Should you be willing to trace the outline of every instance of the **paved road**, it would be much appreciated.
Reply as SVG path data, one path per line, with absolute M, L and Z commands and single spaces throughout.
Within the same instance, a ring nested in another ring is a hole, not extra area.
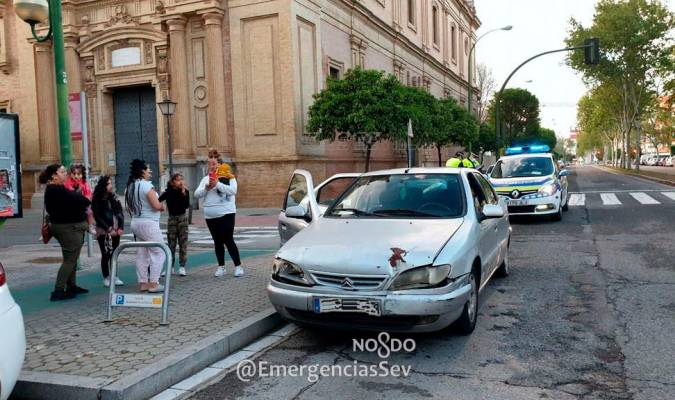
M 675 189 L 631 177 L 608 173 L 594 167 L 572 169 L 570 188 L 577 202 L 559 223 L 524 219 L 512 221 L 514 232 L 511 254 L 512 274 L 507 278 L 493 281 L 481 294 L 478 326 L 471 337 L 461 337 L 449 330 L 431 334 L 403 336 L 413 338 L 417 345 L 414 353 L 400 353 L 390 356 L 386 362 L 412 367 L 411 376 L 404 378 L 329 377 L 310 382 L 305 378 L 257 378 L 242 383 L 233 372 L 196 394 L 194 399 L 390 399 L 394 398 L 483 399 L 674 399 L 675 395 L 675 267 L 672 257 L 675 234 Z M 302 329 L 277 346 L 260 355 L 258 361 L 287 366 L 316 364 L 347 365 L 356 362 L 368 365 L 382 361 L 377 355 L 353 350 L 352 338 L 359 335 Z

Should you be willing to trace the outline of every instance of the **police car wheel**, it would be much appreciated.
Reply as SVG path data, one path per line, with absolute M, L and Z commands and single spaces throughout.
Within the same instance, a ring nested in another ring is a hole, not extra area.
M 562 206 L 562 211 L 568 211 L 569 207 L 569 194 L 568 196 L 565 200 L 565 203 L 563 207 Z
M 562 219 L 562 207 L 559 207 L 557 212 L 554 214 L 552 214 L 551 219 L 554 221 L 561 221 Z

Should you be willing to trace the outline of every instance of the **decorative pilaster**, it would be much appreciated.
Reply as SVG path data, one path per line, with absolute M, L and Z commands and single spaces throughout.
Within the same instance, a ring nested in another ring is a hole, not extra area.
M 166 21 L 169 28 L 170 43 L 171 85 L 171 96 L 173 101 L 177 103 L 175 114 L 172 118 L 173 136 L 173 154 L 188 157 L 193 155 L 192 139 L 190 117 L 190 101 L 188 83 L 188 72 L 185 28 L 187 19 L 180 17 L 172 19 Z
M 57 138 L 57 128 L 56 107 L 55 98 L 56 94 L 52 52 L 50 43 L 34 43 L 35 57 L 36 82 L 39 135 L 40 153 L 40 161 L 46 163 L 56 162 L 59 158 L 58 153 L 59 148 Z
M 227 120 L 227 107 L 225 94 L 225 75 L 224 71 L 223 34 L 222 28 L 223 18 L 223 14 L 215 12 L 211 12 L 203 15 L 204 22 L 206 33 L 206 44 L 207 52 L 206 56 L 207 68 L 208 94 L 208 137 L 209 145 L 223 152 L 227 152 L 227 147 L 232 145 L 228 143 Z

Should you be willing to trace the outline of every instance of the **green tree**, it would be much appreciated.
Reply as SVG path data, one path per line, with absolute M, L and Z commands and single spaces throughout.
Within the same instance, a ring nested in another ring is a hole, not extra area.
M 338 136 L 364 143 L 366 147 L 365 171 L 369 170 L 370 160 L 373 144 L 385 140 L 395 140 L 404 135 L 407 122 L 407 114 L 404 109 L 402 86 L 394 75 L 386 75 L 379 71 L 356 68 L 348 71 L 342 80 L 329 80 L 326 88 L 314 96 L 314 103 L 309 107 L 307 131 L 318 140 L 334 141 Z
M 498 149 L 496 135 L 496 133 L 493 126 L 486 123 L 482 123 L 479 127 L 477 139 L 473 146 L 475 148 L 479 149 L 480 155 L 480 159 L 482 165 L 483 163 L 483 156 L 486 151 L 496 152 Z
M 610 84 L 600 84 L 591 89 L 587 94 L 580 99 L 577 105 L 577 117 L 580 130 L 577 149 L 579 154 L 599 148 L 605 145 L 610 148 L 610 157 L 615 163 L 618 158 L 615 150 L 619 145 L 621 118 L 620 116 L 623 105 L 616 87 Z
M 506 146 L 516 140 L 536 136 L 540 128 L 540 117 L 539 102 L 538 98 L 526 89 L 516 88 L 504 89 L 500 97 L 500 118 L 502 126 L 502 133 L 504 136 Z M 494 124 L 495 118 L 495 99 L 493 99 L 490 105 L 488 113 L 490 122 Z
M 570 52 L 568 56 L 568 64 L 582 73 L 586 82 L 592 86 L 603 85 L 612 85 L 619 94 L 622 106 L 619 114 L 623 148 L 629 148 L 631 132 L 639 115 L 644 111 L 646 103 L 655 87 L 655 79 L 660 73 L 672 76 L 673 66 L 673 40 L 670 32 L 675 26 L 675 17 L 660 0 L 600 0 L 596 6 L 593 24 L 586 28 L 573 18 L 570 22 L 570 32 L 565 44 L 569 46 L 576 46 L 582 43 L 584 39 L 591 37 L 599 37 L 601 48 L 601 59 L 599 65 L 585 65 L 582 51 Z M 630 168 L 629 160 L 624 156 L 624 166 Z

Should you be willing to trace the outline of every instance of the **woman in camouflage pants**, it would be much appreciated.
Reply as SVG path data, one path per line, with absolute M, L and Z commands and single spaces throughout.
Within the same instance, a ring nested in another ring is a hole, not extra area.
M 159 202 L 166 201 L 168 207 L 169 213 L 167 232 L 168 241 L 172 254 L 172 269 L 175 263 L 175 252 L 177 242 L 179 247 L 179 268 L 177 272 L 180 276 L 186 276 L 186 272 L 185 267 L 187 259 L 188 231 L 188 218 L 185 211 L 190 207 L 189 196 L 189 192 L 185 186 L 184 180 L 182 175 L 177 173 L 172 176 L 168 184 L 166 189 L 159 198 Z

